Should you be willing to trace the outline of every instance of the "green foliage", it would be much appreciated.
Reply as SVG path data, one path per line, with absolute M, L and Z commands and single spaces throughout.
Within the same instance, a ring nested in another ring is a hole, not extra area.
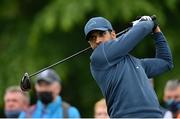
M 125 0 L 40 0 L 1 0 L 0 3 L 0 54 L 1 52 L 0 60 L 1 64 L 0 73 L 0 81 L 1 87 L 0 96 L 3 97 L 5 88 L 11 85 L 18 85 L 21 78 L 24 72 L 34 73 L 36 71 L 44 67 L 68 56 L 88 46 L 87 42 L 84 39 L 83 29 L 84 25 L 89 18 L 95 16 L 103 16 L 112 21 L 114 27 L 117 28 L 121 27 L 135 19 L 136 16 L 143 15 L 151 15 L 156 14 L 162 29 L 167 38 L 173 53 L 175 64 L 175 68 L 170 72 L 158 77 L 155 77 L 155 88 L 161 102 L 162 99 L 163 87 L 166 81 L 172 78 L 179 77 L 179 71 L 180 63 L 178 62 L 179 56 L 178 54 L 180 42 L 178 40 L 179 27 L 180 27 L 179 7 L 180 2 L 177 0 L 167 0 L 163 1 L 157 0 L 148 1 L 144 0 L 135 1 Z M 92 117 L 93 113 L 93 106 L 95 102 L 102 97 L 101 93 L 90 73 L 89 66 L 89 60 L 90 52 L 74 59 L 55 68 L 63 80 L 63 90 L 62 94 L 64 98 L 79 108 L 83 117 Z M 140 44 L 133 53 L 136 56 L 142 57 L 147 56 L 153 57 L 153 45 L 151 41 L 147 40 Z M 1 108 L 3 108 L 3 101 L 0 102 Z

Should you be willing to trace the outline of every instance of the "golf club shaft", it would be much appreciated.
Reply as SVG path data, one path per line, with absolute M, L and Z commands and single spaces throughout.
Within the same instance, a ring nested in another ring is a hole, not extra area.
M 84 52 L 90 49 L 91 49 L 91 47 L 87 47 L 89 48 L 86 48 L 68 57 L 57 62 L 53 64 L 38 71 L 30 75 L 29 77 L 32 77 L 40 73 L 41 72 L 42 72 L 57 65 L 66 61 Z
M 91 47 L 87 47 L 89 48 L 86 48 L 68 57 L 57 62 L 53 64 L 38 71 L 30 75 L 29 74 L 29 78 L 30 78 L 48 69 L 53 67 L 66 61 L 82 53 L 83 53 L 88 50 L 92 48 Z M 123 34 L 128 31 L 131 27 L 129 27 L 124 30 L 116 34 L 118 36 L 122 35 Z
M 116 34 L 117 37 L 120 36 L 128 31 L 131 27 L 129 27 L 120 32 Z

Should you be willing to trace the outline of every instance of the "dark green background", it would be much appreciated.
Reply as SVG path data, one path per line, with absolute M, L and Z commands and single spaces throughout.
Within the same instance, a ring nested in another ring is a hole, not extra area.
M 0 117 L 3 117 L 3 97 L 5 89 L 9 86 L 19 84 L 20 80 L 25 72 L 32 73 L 72 54 L 84 48 L 88 47 L 88 43 L 84 40 L 83 28 L 88 19 L 94 16 L 101 16 L 105 17 L 111 21 L 114 29 L 118 32 L 127 27 L 129 22 L 133 21 L 137 16 L 146 15 L 151 15 L 156 14 L 162 30 L 167 38 L 173 54 L 175 67 L 172 71 L 164 74 L 155 78 L 155 89 L 159 98 L 160 102 L 162 102 L 164 84 L 170 79 L 179 77 L 179 71 L 180 65 L 179 60 L 180 40 L 179 42 L 180 24 L 180 14 L 179 16 L 180 8 L 180 0 L 150 0 L 152 1 L 142 0 L 135 1 L 127 0 L 0 0 L 0 64 L 1 62 L 0 71 L 0 95 L 1 99 L 0 106 L 1 112 Z M 82 117 L 92 117 L 93 113 L 93 107 L 95 102 L 102 97 L 100 90 L 97 86 L 91 75 L 89 68 L 89 57 L 92 51 L 86 53 L 67 62 L 56 67 L 55 70 L 61 75 L 63 88 L 62 94 L 63 98 L 79 109 L 81 113 Z M 154 57 L 154 49 L 151 37 L 147 37 L 143 42 L 138 45 L 132 53 L 134 55 L 141 58 L 146 57 Z M 34 90 L 31 91 L 32 99 L 32 103 L 35 103 L 35 98 Z

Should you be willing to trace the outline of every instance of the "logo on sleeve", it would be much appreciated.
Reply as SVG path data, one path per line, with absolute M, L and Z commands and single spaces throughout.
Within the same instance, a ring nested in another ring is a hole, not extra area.
M 139 66 L 136 66 L 136 69 L 139 69 Z

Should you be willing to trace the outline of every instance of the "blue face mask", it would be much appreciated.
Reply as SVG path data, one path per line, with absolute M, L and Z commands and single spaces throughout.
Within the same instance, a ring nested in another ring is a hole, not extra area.
M 176 101 L 172 99 L 169 100 L 165 102 L 166 104 L 166 108 L 173 112 L 178 112 L 176 111 L 180 110 L 180 101 Z
M 15 110 L 13 111 L 5 111 L 5 114 L 7 118 L 18 118 L 21 111 L 19 110 Z

